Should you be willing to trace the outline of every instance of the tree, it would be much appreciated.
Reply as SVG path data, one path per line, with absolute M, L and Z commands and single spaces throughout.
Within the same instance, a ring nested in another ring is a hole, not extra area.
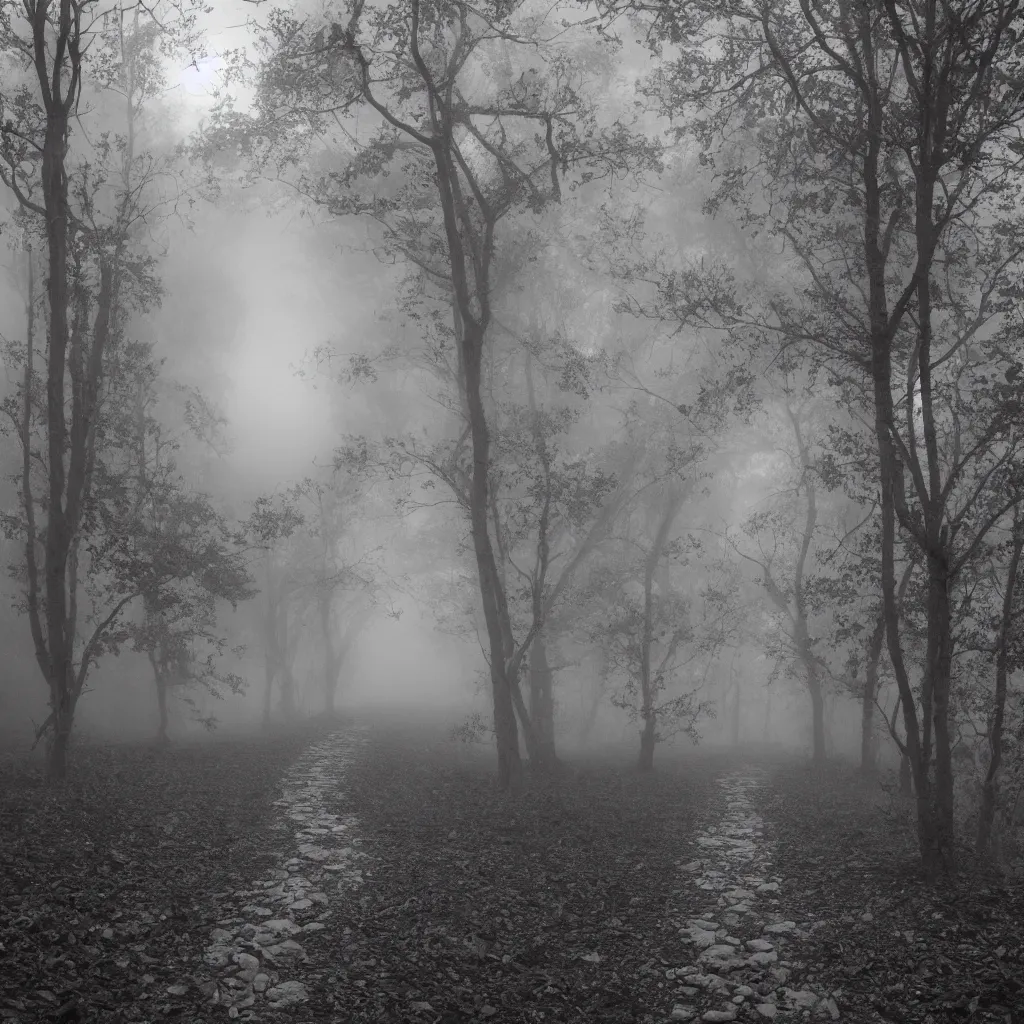
M 923 864 L 932 877 L 955 870 L 950 715 L 953 594 L 996 521 L 1019 500 L 1014 480 L 1020 447 L 1021 377 L 1013 339 L 1018 325 L 1021 242 L 1017 132 L 1024 116 L 1016 24 L 1018 1 L 850 5 L 823 1 L 772 7 L 741 3 L 718 21 L 704 5 L 654 5 L 653 39 L 679 42 L 684 56 L 664 63 L 655 83 L 671 114 L 695 113 L 685 128 L 700 140 L 717 182 L 712 209 L 737 209 L 748 232 L 761 231 L 786 245 L 787 267 L 801 276 L 799 294 L 777 289 L 762 302 L 717 307 L 733 328 L 756 331 L 832 368 L 870 410 L 875 438 L 880 509 L 880 571 L 888 651 L 899 690 L 907 749 L 915 781 L 919 843 Z M 925 646 L 919 694 L 915 694 L 901 636 L 896 565 L 899 535 L 918 550 L 927 581 Z M 719 142 L 745 118 L 748 157 Z M 1009 496 L 988 515 L 973 517 L 985 494 L 1001 492 Z
M 502 586 L 490 524 L 491 437 L 483 374 L 496 301 L 500 296 L 498 228 L 514 217 L 535 217 L 562 197 L 565 176 L 572 173 L 576 184 L 651 161 L 649 148 L 638 147 L 623 124 L 599 128 L 585 89 L 586 70 L 565 44 L 546 38 L 547 16 L 505 3 L 406 2 L 375 7 L 356 0 L 343 11 L 330 8 L 317 21 L 275 11 L 269 22 L 268 53 L 257 78 L 263 127 L 241 126 L 240 134 L 267 140 L 319 137 L 336 124 L 335 117 L 360 105 L 380 118 L 373 138 L 357 140 L 344 169 L 306 179 L 305 192 L 337 215 L 369 216 L 383 225 L 385 245 L 422 269 L 454 317 L 459 384 L 471 447 L 468 514 L 487 636 L 500 786 L 514 784 L 521 770 L 516 712 L 519 671 L 536 631 L 513 646 L 505 625 L 507 598 Z M 383 179 L 394 171 L 401 183 L 397 190 Z M 535 86 L 523 91 L 525 70 Z
M 365 495 L 357 479 L 336 471 L 330 482 L 309 478 L 296 485 L 291 494 L 296 506 L 304 516 L 307 533 L 305 539 L 310 550 L 297 550 L 295 559 L 302 564 L 293 570 L 293 577 L 306 596 L 314 600 L 324 654 L 323 677 L 323 707 L 326 714 L 333 714 L 341 672 L 359 632 L 369 621 L 380 596 L 382 569 L 376 559 L 377 550 L 362 551 L 356 546 L 355 525 L 364 515 Z
M 263 569 L 263 613 L 260 634 L 264 656 L 263 725 L 268 728 L 271 724 L 274 683 L 280 678 L 281 702 L 285 715 L 290 716 L 294 711 L 295 683 L 292 668 L 297 646 L 298 631 L 291 626 L 293 600 L 302 588 L 302 580 L 289 567 L 288 546 L 295 533 L 305 522 L 305 518 L 297 506 L 293 495 L 286 494 L 271 496 L 261 496 L 254 501 L 251 513 L 242 523 L 241 535 L 250 547 L 262 553 Z
M 244 679 L 219 667 L 228 642 L 216 633 L 218 600 L 234 607 L 256 594 L 236 533 L 205 494 L 188 488 L 176 460 L 182 441 L 157 418 L 159 370 L 147 345 L 131 343 L 120 346 L 107 378 L 116 388 L 105 420 L 116 421 L 129 440 L 122 448 L 128 461 L 109 475 L 114 482 L 131 481 L 117 490 L 116 517 L 104 525 L 104 532 L 131 538 L 134 560 L 129 576 L 138 581 L 142 605 L 142 617 L 126 627 L 135 650 L 146 653 L 153 673 L 159 713 L 158 740 L 168 741 L 169 697 L 173 694 L 190 703 L 188 688 L 198 686 L 218 698 L 223 687 L 237 693 L 244 689 Z M 186 399 L 184 409 L 175 409 L 175 420 L 186 422 L 199 437 L 210 424 L 202 395 Z
M 151 306 L 157 295 L 151 264 L 136 231 L 153 213 L 155 161 L 137 150 L 136 125 L 140 105 L 160 92 L 159 55 L 155 47 L 157 19 L 141 5 L 102 12 L 92 0 L 28 0 L 22 5 L 5 5 L 0 15 L 0 47 L 14 82 L 0 97 L 0 179 L 16 200 L 26 220 L 31 249 L 39 235 L 45 256 L 45 371 L 39 387 L 46 400 L 38 422 L 44 439 L 38 464 L 45 467 L 38 480 L 29 466 L 21 478 L 21 520 L 16 527 L 24 538 L 26 607 L 37 661 L 48 688 L 51 709 L 50 778 L 64 778 L 75 710 L 87 674 L 131 596 L 123 595 L 84 639 L 78 635 L 79 559 L 89 513 L 107 354 L 119 342 L 128 310 Z M 72 146 L 72 129 L 83 93 L 96 100 L 115 89 L 125 98 L 119 130 L 103 133 L 90 152 L 83 134 L 81 148 Z M 27 409 L 36 387 L 34 355 L 37 311 L 34 292 L 29 307 L 23 397 Z M 37 424 L 34 415 L 26 411 L 20 428 L 26 465 L 37 458 L 27 430 Z

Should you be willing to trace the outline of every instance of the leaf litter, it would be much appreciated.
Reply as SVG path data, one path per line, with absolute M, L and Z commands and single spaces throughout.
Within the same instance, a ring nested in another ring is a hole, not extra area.
M 720 757 L 663 752 L 654 776 L 638 776 L 627 763 L 586 763 L 549 777 L 531 776 L 519 795 L 495 794 L 490 758 L 392 727 L 381 727 L 364 743 L 322 729 L 247 741 L 225 740 L 165 750 L 127 746 L 82 749 L 75 781 L 60 791 L 45 789 L 37 773 L 11 761 L 0 773 L 0 862 L 6 883 L 0 896 L 0 1021 L 126 1021 L 251 1019 L 273 1021 L 547 1022 L 780 1021 L 1016 1021 L 1022 1004 L 1021 890 L 986 872 L 970 871 L 957 888 L 929 889 L 913 869 L 913 839 L 840 769 L 820 774 L 786 763 L 731 770 Z

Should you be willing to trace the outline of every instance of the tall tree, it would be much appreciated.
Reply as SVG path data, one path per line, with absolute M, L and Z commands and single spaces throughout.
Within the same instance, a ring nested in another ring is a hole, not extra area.
M 112 626 L 128 600 L 84 640 L 79 635 L 78 608 L 79 560 L 90 500 L 107 354 L 120 340 L 127 312 L 153 304 L 158 292 L 138 228 L 153 216 L 155 161 L 140 149 L 137 129 L 140 109 L 160 92 L 159 20 L 146 5 L 123 5 L 104 11 L 92 0 L 27 0 L 22 5 L 6 4 L 0 12 L 0 44 L 13 84 L 0 95 L 0 180 L 17 200 L 44 255 L 46 323 L 42 383 L 45 399 L 41 480 L 31 472 L 23 474 L 21 499 L 25 560 L 26 607 L 37 661 L 48 687 L 51 712 L 49 772 L 52 779 L 64 778 L 76 705 L 103 631 Z M 118 120 L 92 142 L 84 132 L 74 133 L 82 95 L 99 104 L 117 92 L 122 100 Z M 171 22 L 189 37 L 190 14 L 178 7 L 184 20 Z M 29 380 L 35 371 L 30 345 L 24 361 Z M 34 340 L 35 305 L 30 308 L 29 336 Z
M 421 267 L 453 310 L 459 382 L 471 450 L 468 483 L 468 515 L 487 636 L 500 786 L 514 784 L 521 772 L 516 706 L 519 672 L 533 635 L 512 647 L 504 622 L 507 603 L 490 523 L 491 434 L 484 382 L 485 358 L 494 321 L 494 304 L 501 296 L 499 235 L 513 217 L 534 217 L 561 199 L 567 174 L 575 184 L 649 161 L 650 148 L 638 147 L 622 123 L 600 128 L 585 84 L 589 74 L 567 45 L 571 32 L 550 32 L 552 14 L 521 4 L 416 0 L 377 5 L 358 0 L 312 19 L 276 11 L 269 20 L 268 52 L 258 76 L 258 104 L 265 130 L 259 138 L 276 140 L 296 129 L 322 137 L 340 114 L 361 106 L 379 117 L 375 135 L 356 139 L 354 152 L 342 171 L 331 170 L 308 181 L 305 191 L 336 214 L 368 216 L 384 222 L 384 242 Z M 397 192 L 384 178 L 394 170 L 402 183 Z

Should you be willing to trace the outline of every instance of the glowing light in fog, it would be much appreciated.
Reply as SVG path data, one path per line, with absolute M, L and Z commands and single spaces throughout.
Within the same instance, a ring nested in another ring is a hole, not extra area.
M 179 72 L 179 83 L 190 95 L 201 95 L 206 94 L 216 87 L 218 73 L 223 66 L 223 61 L 219 55 L 215 54 L 199 58 Z

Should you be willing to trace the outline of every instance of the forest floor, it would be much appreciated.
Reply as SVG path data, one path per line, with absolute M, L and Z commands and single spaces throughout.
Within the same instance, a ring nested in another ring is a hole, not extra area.
M 531 777 L 515 797 L 494 792 L 492 756 L 390 721 L 363 729 L 318 727 L 254 740 L 215 739 L 162 749 L 147 746 L 81 747 L 73 781 L 59 792 L 44 787 L 37 769 L 14 757 L 0 761 L 0 1021 L 194 1022 L 220 1020 L 532 1024 L 536 1022 L 791 1021 L 1024 1021 L 1024 890 L 973 869 L 957 884 L 929 890 L 916 874 L 907 807 L 838 767 L 822 773 L 777 756 L 738 766 L 721 753 L 665 750 L 653 776 L 639 776 L 625 758 L 574 762 L 556 778 Z

